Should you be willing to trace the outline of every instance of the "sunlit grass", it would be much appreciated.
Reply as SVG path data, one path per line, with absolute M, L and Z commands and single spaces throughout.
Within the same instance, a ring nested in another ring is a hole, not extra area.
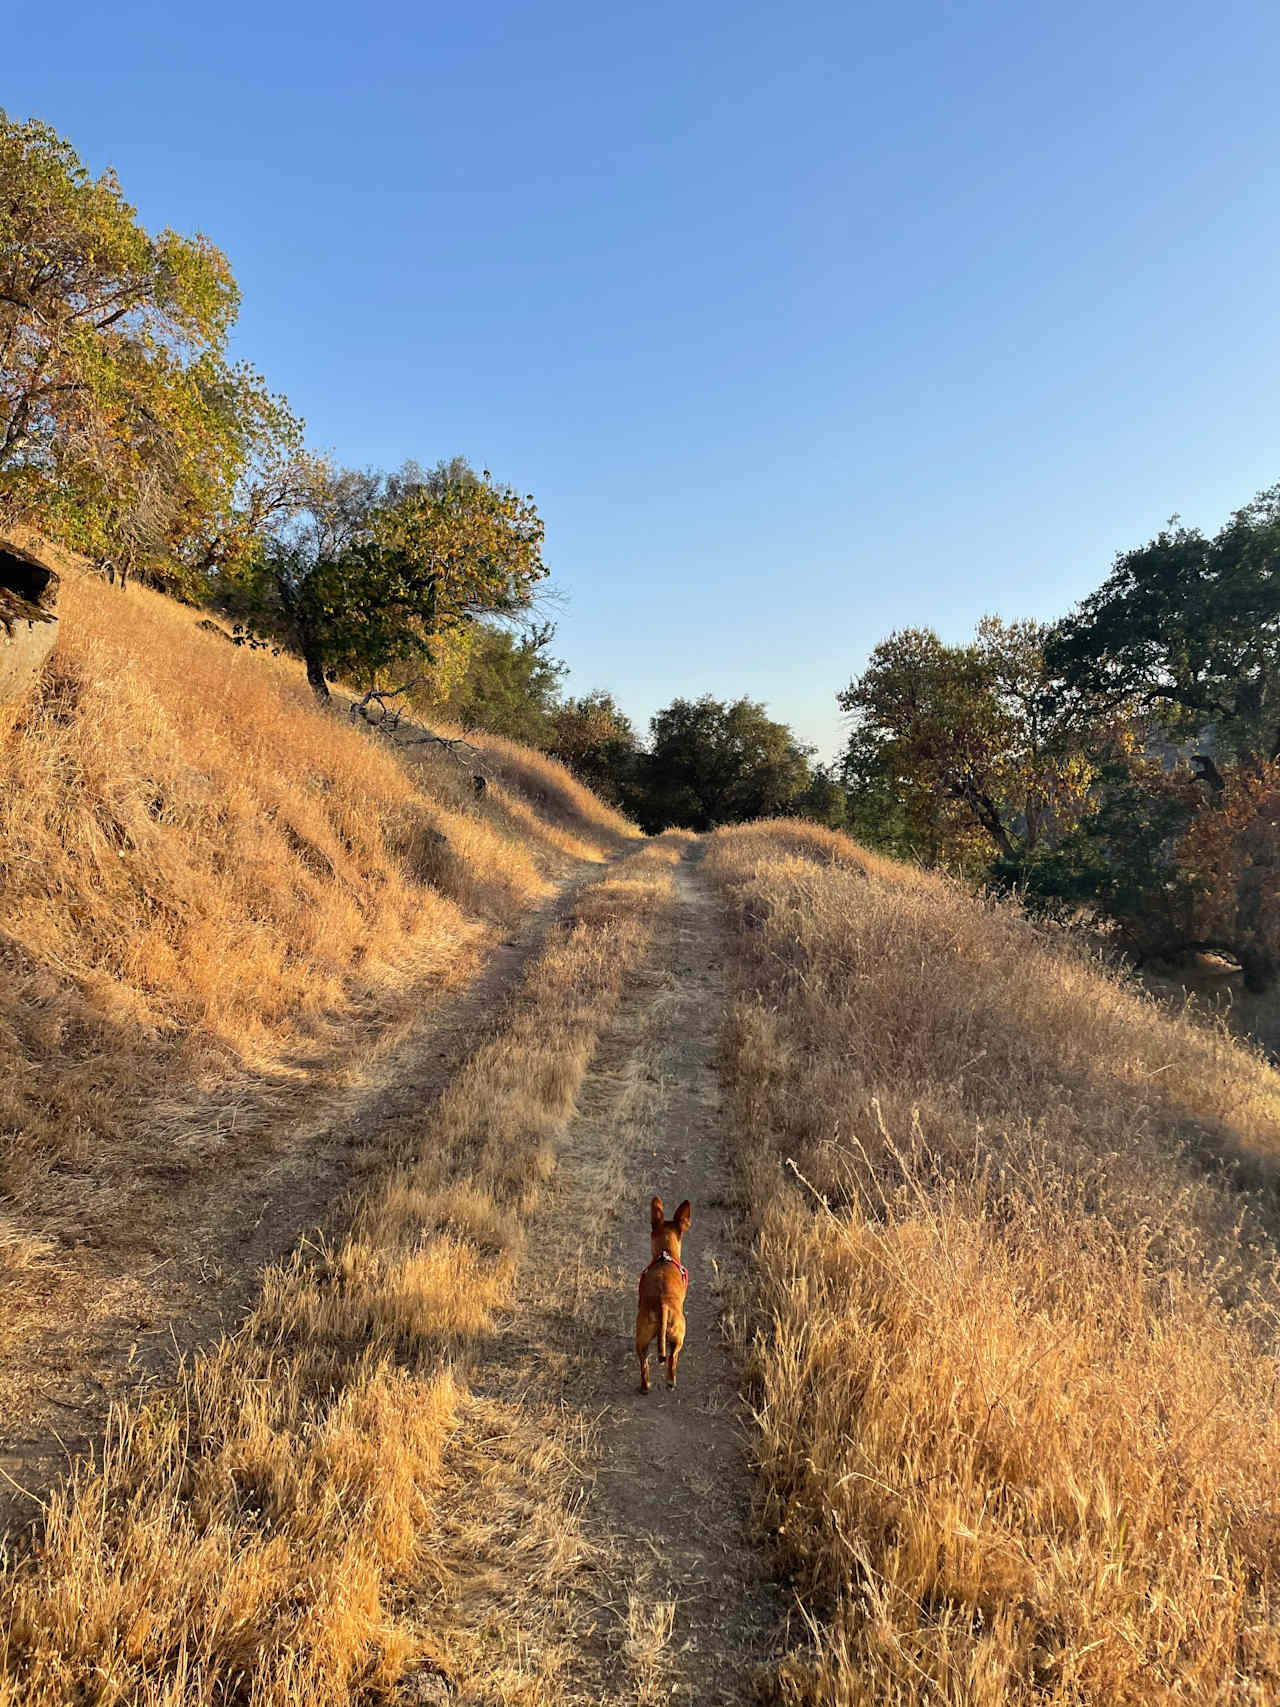
M 116 1416 L 101 1466 L 81 1470 L 51 1502 L 37 1551 L 0 1571 L 0 1702 L 5 1707 L 64 1707 L 67 1702 L 333 1707 L 395 1698 L 398 1684 L 441 1659 L 472 1698 L 552 1704 L 562 1659 L 552 1634 L 529 1645 L 577 1560 L 576 1526 L 561 1489 L 566 1470 L 549 1429 L 512 1416 L 504 1449 L 470 1468 L 485 1486 L 450 1491 L 441 1462 L 466 1402 L 465 1357 L 508 1299 L 526 1217 L 554 1163 L 554 1138 L 571 1113 L 595 1043 L 661 918 L 679 848 L 652 845 L 585 893 L 573 918 L 554 930 L 492 1038 L 480 1046 L 423 1125 L 418 1155 L 368 1195 L 345 1241 L 268 1272 L 260 1303 L 243 1330 L 195 1364 L 174 1392 Z M 510 1477 L 535 1489 L 536 1500 L 506 1490 Z
M 546 811 L 498 779 L 478 802 L 466 771 L 442 752 L 408 768 L 381 737 L 317 707 L 294 661 L 238 647 L 197 627 L 197 613 L 142 588 L 123 593 L 74 572 L 63 578 L 59 648 L 47 680 L 25 705 L 0 710 L 0 1134 L 0 1202 L 30 1203 L 47 1190 L 50 1172 L 113 1140 L 149 1098 L 214 1088 L 352 1047 L 354 1023 L 374 1029 L 408 1015 L 424 997 L 468 977 L 490 941 L 546 896 L 570 857 L 599 860 L 625 843 L 631 829 L 539 755 L 524 761 L 555 792 Z M 0 1245 L 0 1267 L 13 1260 L 17 1236 Z
M 1257 1055 L 1217 1030 L 1172 1017 L 1083 957 L 1049 948 L 1015 912 L 801 826 L 761 826 L 718 834 L 707 858 L 733 909 L 737 965 L 725 1059 L 759 1252 L 754 1372 L 767 1523 L 795 1575 L 818 1640 L 784 1669 L 783 1698 L 804 1703 L 1127 1703 L 1271 1700 L 1280 1686 L 1280 1424 L 1277 1420 L 1275 1163 L 1280 1150 L 1280 1079 Z

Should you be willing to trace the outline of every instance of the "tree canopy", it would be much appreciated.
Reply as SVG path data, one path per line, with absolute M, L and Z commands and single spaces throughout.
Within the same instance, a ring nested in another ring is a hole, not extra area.
M 279 640 L 303 658 L 312 688 L 320 699 L 328 697 L 327 681 L 340 674 L 367 688 L 392 671 L 414 678 L 421 667 L 431 665 L 449 634 L 480 616 L 517 614 L 530 606 L 535 585 L 547 574 L 540 555 L 544 528 L 532 500 L 455 459 L 425 472 L 410 462 L 393 475 L 320 468 L 297 508 L 252 554 L 217 570 L 214 583 L 217 605 L 248 631 Z
M 560 683 L 565 667 L 548 652 L 554 631 L 548 625 L 523 633 L 477 621 L 468 634 L 460 666 L 445 693 L 432 696 L 428 702 L 440 715 L 466 728 L 482 729 L 539 748 L 553 741 Z
M 1102 586 L 1056 627 L 986 620 L 968 646 L 946 646 L 928 629 L 898 632 L 876 647 L 863 674 L 837 698 L 855 718 L 843 762 L 854 832 L 895 852 L 966 868 L 973 876 L 1015 885 L 1035 905 L 1088 907 L 1136 954 L 1172 957 L 1207 948 L 1235 956 L 1251 989 L 1264 988 L 1280 968 L 1280 486 L 1260 493 L 1210 538 L 1175 521 L 1145 545 L 1119 554 Z
M 551 719 L 550 751 L 570 767 L 581 780 L 612 804 L 619 804 L 634 787 L 638 749 L 634 728 L 611 694 L 601 688 L 579 697 L 570 697 L 557 707 Z
M 895 832 L 910 850 L 964 864 L 985 845 L 987 855 L 1017 861 L 1036 850 L 1044 838 L 1065 834 L 1082 811 L 1092 775 L 1077 711 L 1053 698 L 1043 649 L 1048 630 L 1033 622 L 1006 623 L 989 616 L 968 645 L 950 646 L 927 628 L 898 631 L 874 648 L 864 673 L 837 696 L 839 705 L 856 719 L 845 754 L 844 775 L 855 795 L 871 796 L 881 810 L 896 807 Z
M 649 748 L 641 764 L 636 811 L 645 829 L 676 826 L 703 831 L 728 823 L 788 813 L 813 781 L 809 760 L 812 750 L 798 743 L 788 727 L 769 718 L 763 705 L 745 698 L 726 703 L 707 695 L 695 700 L 677 699 L 651 719 Z
M 226 505 L 254 448 L 299 430 L 281 399 L 273 397 L 251 367 L 229 365 L 225 347 L 240 301 L 227 258 L 205 237 L 146 233 L 111 171 L 92 177 L 69 143 L 40 121 L 17 122 L 0 112 L 0 513 L 33 520 L 89 554 L 171 579 L 189 536 L 205 516 Z
M 1089 702 L 1158 714 L 1172 733 L 1187 736 L 1213 725 L 1220 742 L 1235 751 L 1254 750 L 1263 758 L 1280 758 L 1280 487 L 1272 487 L 1238 510 L 1212 539 L 1174 520 L 1146 545 L 1119 554 L 1107 579 L 1053 634 L 1045 650 L 1049 669 L 1069 690 Z

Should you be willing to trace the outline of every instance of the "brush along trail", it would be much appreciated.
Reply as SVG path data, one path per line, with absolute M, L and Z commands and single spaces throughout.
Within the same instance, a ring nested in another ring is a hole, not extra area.
M 102 1202 L 66 1263 L 46 1279 L 38 1268 L 24 1283 L 22 1332 L 0 1347 L 0 1537 L 22 1531 L 39 1512 L 40 1497 L 55 1478 L 99 1439 L 110 1404 L 137 1397 L 171 1377 L 179 1358 L 230 1330 L 257 1296 L 263 1270 L 317 1230 L 340 1235 L 350 1215 L 353 1197 L 411 1141 L 432 1105 L 496 1022 L 504 1002 L 584 885 L 600 880 L 601 866 L 576 871 L 493 950 L 467 985 L 452 994 L 427 995 L 411 1023 L 378 1030 L 377 1015 L 352 1028 L 351 1045 L 340 1060 L 298 1061 L 294 1075 L 240 1087 L 224 1099 L 160 1111 L 98 1187 Z
M 787 1611 L 750 1529 L 751 1488 L 736 1370 L 726 1344 L 746 1258 L 735 1230 L 735 1188 L 725 1151 L 715 1059 L 723 1006 L 722 947 L 715 906 L 697 870 L 704 844 L 683 839 L 683 859 L 651 945 L 591 1063 L 574 1116 L 557 1147 L 557 1166 L 530 1220 L 512 1308 L 480 1355 L 456 1445 L 475 1459 L 472 1437 L 535 1416 L 581 1446 L 558 1498 L 577 1515 L 582 1550 L 567 1609 L 567 1638 L 555 1699 L 563 1703 L 740 1702 L 752 1700 L 786 1646 Z M 656 1366 L 652 1392 L 640 1395 L 634 1342 L 637 1277 L 650 1260 L 649 1200 L 661 1194 L 669 1214 L 687 1196 L 694 1212 L 682 1253 L 690 1274 L 687 1336 L 674 1391 Z

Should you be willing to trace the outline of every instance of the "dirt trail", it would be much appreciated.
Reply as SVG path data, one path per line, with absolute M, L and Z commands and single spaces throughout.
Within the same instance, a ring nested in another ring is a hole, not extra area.
M 0 1358 L 0 1539 L 21 1532 L 39 1513 L 38 1497 L 68 1465 L 100 1439 L 109 1405 L 171 1378 L 179 1357 L 230 1329 L 258 1295 L 263 1267 L 286 1256 L 306 1234 L 342 1228 L 353 1197 L 372 1172 L 420 1134 L 424 1113 L 490 1028 L 527 965 L 584 884 L 600 879 L 607 867 L 592 865 L 574 874 L 498 948 L 461 992 L 432 999 L 402 1036 L 344 1087 L 342 1065 L 316 1061 L 297 1083 L 234 1090 L 218 1104 L 169 1121 L 150 1162 L 112 1202 L 101 1233 L 60 1258 L 46 1282 L 37 1267 L 27 1279 L 26 1331 Z
M 528 1249 L 517 1284 L 519 1301 L 472 1378 L 477 1402 L 559 1414 L 568 1435 L 594 1443 L 584 1457 L 581 1522 L 593 1567 L 573 1618 L 579 1629 L 560 1697 L 565 1703 L 744 1702 L 754 1698 L 753 1682 L 785 1644 L 786 1610 L 750 1534 L 751 1485 L 735 1367 L 725 1344 L 727 1300 L 744 1261 L 721 1130 L 715 1054 L 723 997 L 716 913 L 696 867 L 702 844 L 694 844 L 677 872 L 673 915 L 659 926 L 658 942 L 597 1054 L 540 1207 L 528 1226 Z M 633 1345 L 638 1274 L 649 1261 L 648 1202 L 656 1191 L 670 1210 L 688 1196 L 694 1221 L 683 1245 L 691 1280 L 687 1304 L 688 1334 L 674 1392 L 657 1371 L 653 1392 L 641 1397 Z

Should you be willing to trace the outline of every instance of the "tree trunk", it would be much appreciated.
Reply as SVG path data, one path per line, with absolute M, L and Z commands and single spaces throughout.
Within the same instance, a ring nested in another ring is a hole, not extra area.
M 308 635 L 301 638 L 301 649 L 306 667 L 307 680 L 317 700 L 322 703 L 328 703 L 331 697 L 325 677 L 321 653 L 314 639 Z
M 1002 822 L 998 808 L 989 795 L 979 789 L 970 781 L 966 779 L 952 787 L 952 793 L 967 805 L 977 818 L 980 825 L 991 838 L 1000 854 L 1011 861 L 1017 859 L 1017 852 Z
M 1233 950 L 1241 966 L 1245 988 L 1253 994 L 1264 994 L 1270 989 L 1277 976 L 1276 957 L 1264 949 L 1242 947 Z
M 1207 784 L 1214 794 L 1222 794 L 1225 789 L 1225 782 L 1212 756 L 1201 754 L 1191 756 L 1191 763 L 1195 770 L 1196 780 Z

